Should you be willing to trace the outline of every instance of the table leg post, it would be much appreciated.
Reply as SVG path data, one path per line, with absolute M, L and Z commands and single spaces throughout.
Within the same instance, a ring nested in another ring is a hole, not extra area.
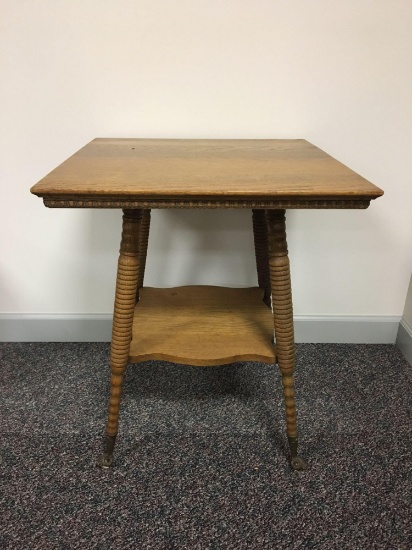
M 140 230 L 142 218 L 142 210 L 123 210 L 123 226 L 117 275 L 110 359 L 111 374 L 109 408 L 105 447 L 104 452 L 97 461 L 98 466 L 107 468 L 112 465 L 115 442 L 118 430 L 119 411 L 123 380 L 126 367 L 128 362 L 130 343 L 132 335 L 132 325 L 138 287 Z
M 265 210 L 261 209 L 252 209 L 252 216 L 254 239 L 257 272 L 258 278 L 258 284 L 260 288 L 264 289 L 264 295 L 263 302 L 271 308 L 271 299 L 270 278 L 268 256 L 268 230 L 266 214 Z
M 144 209 L 143 213 L 140 231 L 139 248 L 139 257 L 138 276 L 137 290 L 143 287 L 145 271 L 148 245 L 149 234 L 151 217 L 151 209 Z
M 305 461 L 297 455 L 298 438 L 295 399 L 294 380 L 295 354 L 292 299 L 291 290 L 290 269 L 286 237 L 285 210 L 269 210 L 267 215 L 268 221 L 269 249 L 269 263 L 276 345 L 276 357 L 281 372 L 285 405 L 287 432 L 291 456 L 291 465 L 294 470 L 302 470 L 307 468 Z

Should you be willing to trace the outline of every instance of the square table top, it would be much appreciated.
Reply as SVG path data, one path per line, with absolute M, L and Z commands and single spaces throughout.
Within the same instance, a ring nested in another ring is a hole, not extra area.
M 255 140 L 233 139 L 143 139 L 97 138 L 86 145 L 32 187 L 31 192 L 43 198 L 45 205 L 51 207 L 139 208 L 164 208 L 168 207 L 207 208 L 366 208 L 371 200 L 383 195 L 383 191 L 317 147 L 302 139 L 261 139 Z

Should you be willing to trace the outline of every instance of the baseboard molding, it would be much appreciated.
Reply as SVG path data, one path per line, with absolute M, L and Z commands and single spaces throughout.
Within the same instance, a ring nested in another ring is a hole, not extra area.
M 400 323 L 396 341 L 396 344 L 410 364 L 412 365 L 412 328 L 403 317 Z
M 395 344 L 400 318 L 397 316 L 297 316 L 294 318 L 295 332 L 295 341 L 298 343 L 348 343 L 371 344 Z
M 4 314 L 0 316 L 0 341 L 5 342 L 105 342 L 111 340 L 112 315 L 108 314 L 104 314 L 94 315 L 90 314 L 56 315 L 19 314 L 10 315 Z
M 108 314 L 93 315 L 89 314 L 67 315 L 22 315 L 16 314 L 12 315 L 2 314 L 0 318 L 0 341 L 5 342 L 103 342 L 110 341 L 111 336 L 112 316 Z M 297 343 L 359 343 L 382 344 L 394 344 L 397 337 L 400 317 L 392 316 L 295 316 L 295 339 Z

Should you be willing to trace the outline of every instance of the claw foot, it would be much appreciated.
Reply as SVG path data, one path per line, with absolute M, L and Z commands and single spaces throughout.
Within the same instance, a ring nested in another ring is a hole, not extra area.
M 98 459 L 97 458 L 96 466 L 101 468 L 103 469 L 107 469 L 111 467 L 113 463 L 113 455 L 109 455 L 108 453 L 102 453 L 104 454 L 100 455 Z
M 293 470 L 298 471 L 302 471 L 307 469 L 307 465 L 308 466 L 306 461 L 300 457 L 296 456 L 297 457 L 292 457 L 291 462 L 291 466 Z

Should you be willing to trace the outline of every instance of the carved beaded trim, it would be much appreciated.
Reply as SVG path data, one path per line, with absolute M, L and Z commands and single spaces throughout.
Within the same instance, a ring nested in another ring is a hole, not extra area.
M 191 209 L 202 208 L 206 209 L 233 208 L 239 209 L 243 208 L 272 209 L 367 209 L 370 203 L 370 200 L 285 200 L 229 200 L 225 201 L 219 200 L 214 201 L 208 200 L 158 200 L 154 199 L 150 200 L 129 200 L 125 199 L 119 200 L 70 200 L 52 199 L 44 198 L 44 205 L 51 208 L 113 208 L 130 209 L 141 208 L 145 209 L 152 208 L 186 208 Z

